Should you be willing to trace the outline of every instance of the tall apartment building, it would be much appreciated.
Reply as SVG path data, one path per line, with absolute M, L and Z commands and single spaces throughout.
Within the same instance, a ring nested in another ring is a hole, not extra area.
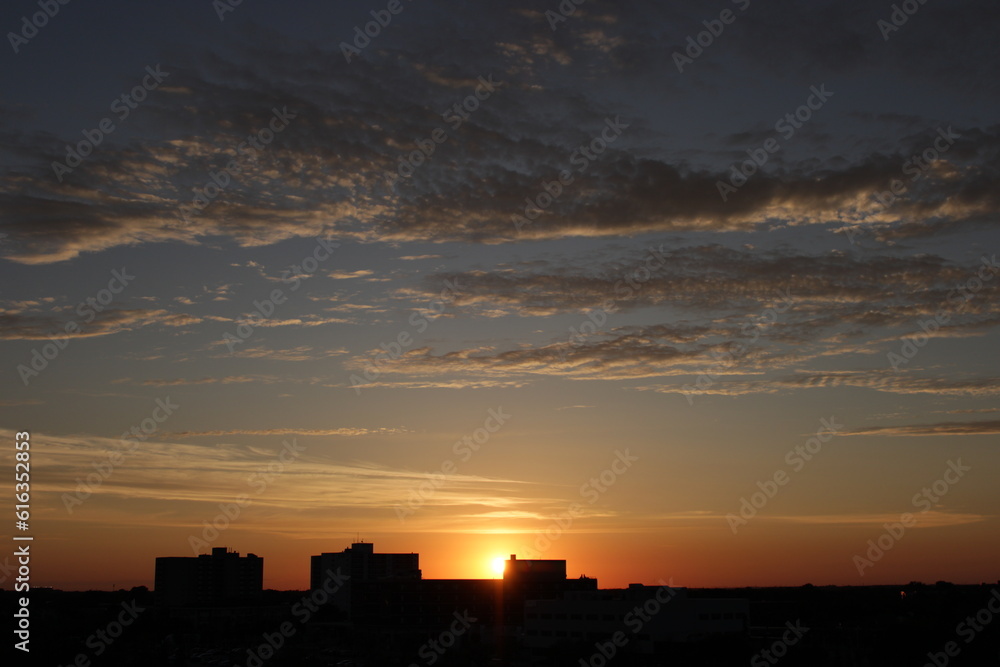
M 347 577 L 346 581 L 338 586 L 331 596 L 331 603 L 346 614 L 351 611 L 351 597 L 353 585 L 364 582 L 393 581 L 413 581 L 422 579 L 419 567 L 419 553 L 375 553 L 373 543 L 357 542 L 341 552 L 323 553 L 311 557 L 310 578 L 310 587 L 314 590 L 321 588 L 331 579 L 339 575 Z
M 155 599 L 157 606 L 213 606 L 254 602 L 260 598 L 263 588 L 263 559 L 251 553 L 241 558 L 239 553 L 230 551 L 225 547 L 216 547 L 211 553 L 192 557 L 158 557 L 155 561 Z

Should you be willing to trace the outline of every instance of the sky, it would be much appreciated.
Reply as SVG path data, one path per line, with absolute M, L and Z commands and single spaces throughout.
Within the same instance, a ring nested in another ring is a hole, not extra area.
M 0 533 L 33 535 L 33 585 L 85 590 L 152 585 L 155 557 L 194 555 L 220 546 L 265 557 L 266 588 L 307 588 L 309 556 L 368 540 L 380 552 L 419 552 L 425 578 L 487 578 L 497 557 L 566 559 L 569 576 L 596 576 L 602 588 L 663 581 L 694 587 L 996 581 L 1000 551 L 1000 413 L 998 213 L 1000 209 L 1000 7 L 991 2 L 604 2 L 584 0 L 465 3 L 440 1 L 56 3 L 15 1 L 0 9 L 6 44 L 0 48 L 0 331 L 5 379 L 0 388 L 4 464 L 14 469 L 16 433 L 30 433 L 30 526 Z M 0 585 L 11 586 L 10 561 L 1 561 Z

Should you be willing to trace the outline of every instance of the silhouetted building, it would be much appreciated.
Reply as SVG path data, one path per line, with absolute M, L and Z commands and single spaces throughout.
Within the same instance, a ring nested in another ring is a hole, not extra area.
M 157 606 L 212 606 L 255 602 L 260 598 L 263 588 L 263 559 L 253 553 L 241 558 L 238 552 L 230 552 L 224 547 L 212 548 L 212 553 L 191 557 L 157 557 L 155 563 L 155 599 Z
M 597 580 L 592 578 L 567 579 L 565 560 L 518 559 L 513 553 L 505 563 L 503 583 L 503 608 L 502 625 L 515 627 L 523 625 L 525 603 L 529 600 L 549 600 L 562 598 L 566 593 L 573 591 L 597 591 Z
M 558 582 L 566 579 L 566 560 L 549 560 L 517 559 L 516 554 L 512 554 L 509 560 L 504 562 L 504 581 L 541 583 L 548 582 Z
M 332 578 L 336 578 L 338 574 L 347 577 L 345 582 L 339 584 L 331 597 L 331 604 L 349 614 L 352 610 L 352 590 L 356 585 L 367 582 L 390 581 L 412 581 L 421 579 L 421 572 L 419 568 L 419 553 L 375 553 L 373 543 L 357 542 L 341 552 L 325 553 L 311 557 L 310 580 L 310 589 L 315 590 L 321 588 Z
M 460 637 L 452 638 L 468 651 L 485 644 L 497 648 L 515 643 L 542 657 L 560 655 L 563 649 L 573 652 L 593 650 L 596 643 L 614 641 L 620 649 L 639 654 L 668 653 L 680 645 L 692 647 L 699 640 L 725 638 L 711 645 L 744 641 L 749 627 L 749 603 L 747 599 L 691 598 L 684 587 L 631 585 L 626 589 L 599 590 L 597 580 L 589 577 L 567 578 L 566 560 L 518 559 L 514 554 L 505 563 L 503 579 L 421 579 L 417 554 L 376 554 L 371 544 L 360 543 L 343 552 L 312 557 L 312 588 L 317 589 L 331 577 L 350 577 L 330 596 L 347 615 L 353 631 L 363 636 L 394 642 L 420 641 L 461 625 Z
M 355 584 L 351 600 L 351 621 L 355 627 L 372 629 L 385 634 L 438 633 L 451 624 L 456 613 L 475 619 L 473 634 L 478 634 L 481 628 L 492 628 L 502 616 L 502 581 L 491 579 L 423 579 L 411 581 L 379 581 L 359 582 Z
M 349 584 L 333 596 L 340 608 L 349 613 L 352 623 L 357 627 L 377 628 L 387 632 L 439 632 L 453 621 L 456 613 L 475 618 L 475 630 L 468 634 L 479 635 L 481 629 L 513 629 L 522 626 L 525 601 L 531 599 L 555 599 L 570 591 L 597 591 L 597 580 L 589 578 L 566 579 L 566 560 L 518 560 L 513 556 L 506 562 L 504 580 L 482 579 L 422 579 L 418 569 L 415 576 L 405 576 L 408 570 L 382 571 L 381 576 L 373 577 L 369 571 L 356 568 Z M 324 572 L 345 572 L 350 562 L 343 559 L 318 560 L 313 556 L 313 581 L 322 583 Z M 362 545 L 370 548 L 365 556 L 351 555 L 352 559 L 366 559 L 371 557 L 370 545 Z
M 325 553 L 311 557 L 311 589 L 319 588 L 325 580 L 325 570 L 340 571 L 355 581 L 369 581 L 393 579 L 420 579 L 419 554 L 413 553 L 375 553 L 373 543 L 358 542 L 341 552 Z

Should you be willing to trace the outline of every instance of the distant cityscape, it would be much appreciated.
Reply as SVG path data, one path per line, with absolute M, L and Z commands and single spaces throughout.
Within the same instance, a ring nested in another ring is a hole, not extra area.
M 686 590 L 662 582 L 658 585 L 631 584 L 627 589 L 600 589 L 596 578 L 567 579 L 566 560 L 517 559 L 514 554 L 504 563 L 503 579 L 422 579 L 418 553 L 377 553 L 372 542 L 357 542 L 342 551 L 311 556 L 310 588 L 319 606 L 330 608 L 352 627 L 376 629 L 385 636 L 404 637 L 438 632 L 451 625 L 457 614 L 473 620 L 464 637 L 488 644 L 511 640 L 520 647 L 535 650 L 551 649 L 563 643 L 603 641 L 619 632 L 632 634 L 628 643 L 633 653 L 654 654 L 657 644 L 700 641 L 710 637 L 746 634 L 749 628 L 749 600 L 691 598 Z M 250 553 L 244 557 L 222 546 L 198 557 L 162 557 L 156 559 L 155 605 L 181 617 L 189 609 L 203 616 L 205 607 L 223 609 L 228 605 L 252 605 L 262 597 L 264 559 Z
M 157 556 L 153 591 L 142 586 L 114 591 L 62 591 L 45 588 L 32 589 L 31 616 L 38 629 L 33 659 L 39 664 L 79 667 L 117 666 L 170 667 L 469 667 L 744 666 L 965 665 L 993 665 L 1000 659 L 1000 623 L 990 625 L 1000 608 L 1000 582 L 960 586 L 945 582 L 863 587 L 811 586 L 767 588 L 691 589 L 662 580 L 603 590 L 592 576 L 568 577 L 565 559 L 504 559 L 502 577 L 491 579 L 423 579 L 419 553 L 379 553 L 372 542 L 359 541 L 340 551 L 314 554 L 308 562 L 310 585 L 307 591 L 277 591 L 263 588 L 265 557 L 218 547 L 198 556 Z M 0 597 L 12 599 L 14 591 L 0 591 Z

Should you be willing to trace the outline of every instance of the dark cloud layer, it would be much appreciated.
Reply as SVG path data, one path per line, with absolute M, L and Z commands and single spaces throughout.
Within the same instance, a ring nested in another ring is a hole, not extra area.
M 544 17 L 548 4 L 417 14 L 405 36 L 388 38 L 347 65 L 338 49 L 291 41 L 260 26 L 247 28 L 242 45 L 199 56 L 176 54 L 163 64 L 169 84 L 151 94 L 135 127 L 141 139 L 110 138 L 59 183 L 51 163 L 65 159 L 65 143 L 80 139 L 19 130 L 23 114 L 8 110 L 0 141 L 17 166 L 7 166 L 0 192 L 0 216 L 10 238 L 4 256 L 19 262 L 44 264 L 111 247 L 172 240 L 193 243 L 219 235 L 249 246 L 325 232 L 363 240 L 501 242 L 574 236 L 627 236 L 646 232 L 750 230 L 816 224 L 856 227 L 884 240 L 951 232 L 961 225 L 992 225 L 999 197 L 1000 131 L 995 123 L 953 127 L 961 138 L 891 206 L 884 208 L 872 197 L 900 177 L 908 157 L 932 144 L 940 119 L 879 116 L 879 129 L 841 129 L 834 144 L 801 161 L 782 154 L 724 201 L 717 190 L 729 166 L 766 135 L 754 119 L 732 135 L 712 168 L 662 156 L 661 132 L 633 100 L 621 105 L 573 81 L 612 77 L 642 88 L 656 72 L 663 89 L 681 91 L 694 83 L 731 80 L 712 66 L 720 58 L 751 57 L 744 66 L 769 71 L 791 59 L 805 70 L 859 71 L 876 63 L 887 76 L 923 77 L 937 83 L 958 76 L 962 91 L 996 80 L 991 40 L 944 46 L 965 62 L 981 63 L 958 74 L 949 59 L 932 56 L 919 42 L 947 26 L 970 34 L 993 33 L 998 21 L 995 7 L 965 15 L 961 6 L 928 6 L 887 46 L 874 26 L 882 11 L 856 4 L 827 2 L 805 8 L 793 3 L 753 6 L 699 62 L 705 72 L 674 73 L 667 43 L 682 47 L 687 33 L 699 31 L 705 8 L 692 2 L 669 8 L 593 3 L 553 31 Z M 542 185 L 579 166 L 572 183 L 528 225 L 511 222 L 543 193 Z M 295 115 L 271 143 L 248 160 L 239 147 L 248 135 L 268 126 L 275 108 Z M 594 161 L 572 162 L 578 148 L 598 137 L 610 117 L 629 127 Z M 474 92 L 481 76 L 500 82 L 459 127 L 442 114 Z M 387 179 L 438 128 L 448 137 L 407 179 Z M 196 196 L 234 158 L 241 171 L 203 210 L 191 210 Z M 877 133 L 886 149 L 863 152 L 841 150 Z M 433 30 L 441 52 L 428 56 L 423 46 Z M 841 90 L 845 116 L 859 91 Z

